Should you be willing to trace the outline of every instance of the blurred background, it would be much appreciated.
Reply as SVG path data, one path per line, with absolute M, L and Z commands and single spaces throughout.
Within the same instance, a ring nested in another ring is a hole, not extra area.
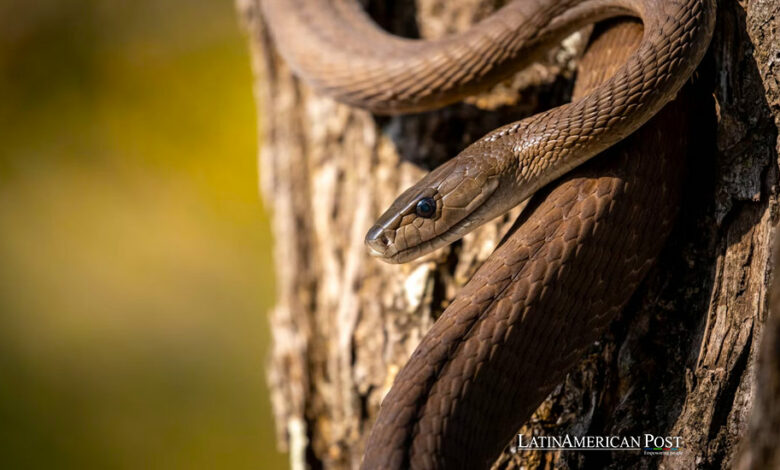
M 256 166 L 256 125 L 248 51 L 231 0 L 0 0 L 0 447 L 2 468 L 89 468 L 112 469 L 285 468 L 286 457 L 276 452 L 264 373 L 268 340 L 266 314 L 274 298 L 268 222 L 258 199 Z

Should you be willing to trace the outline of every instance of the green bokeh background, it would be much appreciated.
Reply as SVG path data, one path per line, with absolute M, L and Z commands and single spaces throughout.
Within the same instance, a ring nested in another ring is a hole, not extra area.
M 257 192 L 256 128 L 249 55 L 231 0 L 0 0 L 0 447 L 2 468 L 197 469 L 285 468 L 286 457 L 276 452 L 264 373 L 268 344 L 266 314 L 273 300 L 270 232 Z

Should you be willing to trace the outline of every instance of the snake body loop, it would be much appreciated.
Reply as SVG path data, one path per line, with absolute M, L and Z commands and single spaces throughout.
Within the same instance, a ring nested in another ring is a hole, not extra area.
M 511 209 L 539 189 L 634 132 L 676 94 L 700 60 L 708 44 L 714 23 L 714 0 L 515 0 L 464 33 L 432 41 L 397 38 L 380 30 L 350 2 L 318 0 L 264 0 L 263 7 L 276 44 L 296 72 L 316 88 L 347 103 L 384 113 L 409 112 L 444 105 L 497 82 L 529 61 L 554 42 L 585 24 L 618 15 L 635 15 L 643 21 L 644 33 L 639 47 L 617 71 L 615 75 L 581 99 L 500 128 L 483 137 L 400 196 L 380 218 L 365 240 L 374 254 L 390 262 L 405 262 L 456 240 L 475 227 Z M 435 217 L 425 220 L 413 216 L 414 207 L 421 197 L 434 197 L 440 207 Z
M 503 213 L 542 188 L 633 133 L 674 98 L 703 56 L 712 34 L 715 14 L 714 0 L 515 0 L 464 33 L 433 41 L 402 39 L 380 30 L 354 2 L 333 0 L 260 0 L 275 43 L 295 72 L 317 89 L 347 103 L 381 113 L 411 112 L 446 105 L 502 80 L 569 33 L 590 23 L 622 15 L 640 18 L 643 28 L 624 31 L 633 53 L 612 43 L 613 55 L 599 65 L 605 71 L 580 88 L 575 101 L 492 131 L 403 193 L 379 219 L 365 240 L 373 254 L 389 262 L 405 262 L 457 239 L 475 227 Z M 366 449 L 363 468 L 481 468 L 489 465 L 517 429 L 597 334 L 624 304 L 656 255 L 672 220 L 675 185 L 665 179 L 679 154 L 682 127 L 669 115 L 663 132 L 643 129 L 619 150 L 610 165 L 595 161 L 576 171 L 557 186 L 534 198 L 514 232 L 485 263 L 432 328 L 398 376 L 385 400 Z M 644 145 L 644 159 L 634 155 Z

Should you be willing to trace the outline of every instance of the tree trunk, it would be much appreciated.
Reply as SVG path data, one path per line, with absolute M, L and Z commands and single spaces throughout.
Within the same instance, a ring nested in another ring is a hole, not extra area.
M 587 31 L 574 34 L 542 61 L 487 93 L 441 110 L 412 116 L 378 117 L 316 94 L 295 78 L 274 50 L 260 16 L 258 0 L 238 0 L 250 37 L 261 126 L 260 174 L 264 198 L 274 220 L 277 303 L 270 316 L 274 341 L 268 373 L 280 446 L 290 453 L 292 468 L 358 468 L 363 447 L 383 396 L 422 336 L 509 229 L 520 209 L 475 231 L 452 246 L 405 265 L 388 265 L 368 257 L 362 239 L 381 209 L 425 173 L 491 129 L 568 100 L 574 68 L 587 39 Z M 551 435 L 680 435 L 684 440 L 682 456 L 647 457 L 635 452 L 506 452 L 495 467 L 729 468 L 739 461 L 745 468 L 766 460 L 767 447 L 751 437 L 740 450 L 740 438 L 767 423 L 750 415 L 755 396 L 777 415 L 777 359 L 763 361 L 759 392 L 755 381 L 759 344 L 768 312 L 767 291 L 774 223 L 777 215 L 777 130 L 780 120 L 780 2 L 722 0 L 711 50 L 693 78 L 699 117 L 679 221 L 656 264 L 621 315 L 527 423 L 524 432 Z M 465 29 L 504 2 L 485 0 L 401 0 L 393 2 L 367 1 L 368 12 L 386 29 L 404 36 L 434 37 Z

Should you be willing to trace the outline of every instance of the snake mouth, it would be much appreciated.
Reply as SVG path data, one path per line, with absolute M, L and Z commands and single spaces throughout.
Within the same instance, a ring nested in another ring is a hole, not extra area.
M 366 235 L 365 243 L 369 250 L 370 255 L 390 264 L 402 264 L 430 253 L 459 239 L 471 230 L 490 219 L 475 216 L 484 205 L 480 205 L 470 216 L 465 218 L 434 238 L 406 248 L 398 250 L 393 240 L 392 230 L 386 229 L 380 225 L 373 226 Z
M 500 213 L 502 197 L 495 198 L 495 193 L 500 185 L 500 179 L 466 160 L 456 171 L 448 171 L 443 165 L 428 175 L 421 183 L 405 191 L 379 219 L 366 235 L 365 242 L 371 255 L 391 264 L 400 264 L 420 257 L 457 240 L 475 228 Z M 418 203 L 427 199 L 435 206 L 433 214 L 421 214 L 416 211 Z M 432 188 L 430 179 L 438 175 L 440 179 Z M 477 177 L 462 174 L 469 171 L 478 173 Z M 446 166 L 458 163 L 451 160 Z

